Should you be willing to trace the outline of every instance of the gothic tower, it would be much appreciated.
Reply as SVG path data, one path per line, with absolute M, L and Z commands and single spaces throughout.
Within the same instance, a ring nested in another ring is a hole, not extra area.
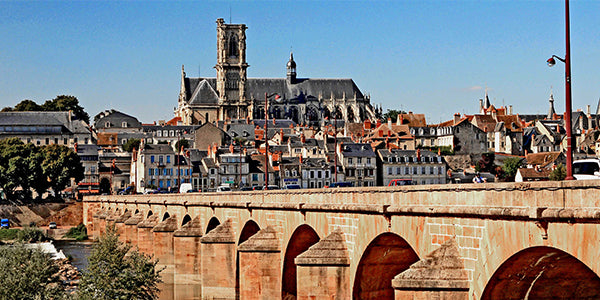
M 245 30 L 248 28 L 243 24 L 225 24 L 223 19 L 220 18 L 216 20 L 217 26 L 217 63 L 215 66 L 217 73 L 217 81 L 216 86 L 219 97 L 219 110 L 218 114 L 220 120 L 233 119 L 241 119 L 252 115 L 252 108 L 246 96 L 246 83 L 247 79 L 246 70 L 249 65 L 246 63 L 246 41 Z

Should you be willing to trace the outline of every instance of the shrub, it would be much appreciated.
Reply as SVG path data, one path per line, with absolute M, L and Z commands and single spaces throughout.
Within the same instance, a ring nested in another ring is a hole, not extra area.
M 72 238 L 78 241 L 84 240 L 88 238 L 86 226 L 84 224 L 80 224 L 76 227 L 73 227 L 69 229 L 69 231 L 63 236 L 68 238 Z
M 48 240 L 48 238 L 41 229 L 40 229 L 36 227 L 26 227 L 19 231 L 18 232 L 16 237 L 17 241 L 28 243 L 32 243 L 46 241 Z
M 17 235 L 20 230 L 18 229 L 4 229 L 0 230 L 0 240 L 15 240 L 17 237 Z

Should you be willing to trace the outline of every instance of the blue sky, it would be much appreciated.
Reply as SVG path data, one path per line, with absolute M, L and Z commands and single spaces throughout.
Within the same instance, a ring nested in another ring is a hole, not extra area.
M 512 105 L 515 113 L 546 113 L 551 85 L 553 89 L 557 112 L 564 111 L 564 64 L 549 69 L 544 61 L 553 54 L 565 56 L 564 1 L 172 1 L 0 1 L 0 107 L 13 106 L 25 98 L 41 103 L 60 94 L 75 95 L 91 117 L 103 110 L 113 108 L 135 116 L 143 122 L 172 118 L 179 92 L 181 64 L 185 65 L 188 76 L 215 77 L 216 49 L 216 18 L 234 22 L 247 24 L 247 45 L 248 77 L 285 78 L 285 65 L 293 48 L 299 77 L 326 78 L 352 78 L 362 91 L 371 95 L 372 103 L 382 104 L 384 108 L 399 109 L 426 114 L 429 124 L 451 119 L 454 112 L 473 114 L 477 112 L 478 103 L 487 85 L 490 98 L 495 106 Z M 600 1 L 571 1 L 571 45 L 573 88 L 573 109 L 583 108 L 590 103 L 594 112 L 600 96 L 600 17 Z

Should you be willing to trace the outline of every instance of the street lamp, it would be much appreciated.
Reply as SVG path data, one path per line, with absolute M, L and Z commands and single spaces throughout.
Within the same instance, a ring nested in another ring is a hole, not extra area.
M 571 114 L 572 110 L 571 101 L 571 79 L 570 56 L 570 44 L 569 11 L 569 0 L 565 0 L 565 6 L 566 50 L 565 58 L 563 59 L 555 55 L 547 60 L 548 66 L 551 67 L 556 64 L 555 58 L 561 61 L 565 64 L 565 86 L 566 84 L 565 93 L 566 102 L 565 113 L 565 128 L 567 136 L 567 143 L 566 164 L 567 174 L 565 180 L 573 180 L 572 161 L 573 163 L 572 140 L 572 133 Z

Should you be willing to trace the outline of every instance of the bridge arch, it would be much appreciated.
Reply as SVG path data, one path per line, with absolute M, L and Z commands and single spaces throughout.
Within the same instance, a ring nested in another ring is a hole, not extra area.
M 292 296 L 294 300 L 297 295 L 297 271 L 295 261 L 294 261 L 297 256 L 307 250 L 311 246 L 318 242 L 320 239 L 316 231 L 310 226 L 306 224 L 303 224 L 296 228 L 290 239 L 286 248 L 283 265 L 282 278 L 282 299 L 290 299 Z
M 220 220 L 219 222 L 218 218 L 213 216 L 209 221 L 205 234 L 207 234 L 208 233 L 219 225 L 220 225 Z
M 391 283 L 393 278 L 404 270 L 408 269 L 410 265 L 419 260 L 418 255 L 405 239 L 394 233 L 390 232 L 385 232 L 374 238 L 369 244 L 365 250 L 358 264 L 353 287 L 353 299 L 394 299 L 394 291 Z
M 153 214 L 152 210 L 149 210 L 146 216 L 146 218 L 147 218 L 153 215 Z
M 192 220 L 191 216 L 188 214 L 187 214 L 183 217 L 182 221 L 181 226 L 183 226 L 188 223 Z
M 259 225 L 253 220 L 248 220 L 245 224 L 240 233 L 237 246 L 239 245 L 247 240 L 252 236 L 257 233 L 260 229 Z M 236 275 L 235 281 L 236 279 L 235 285 L 236 291 L 239 291 L 240 285 L 240 272 L 239 251 L 236 251 L 236 272 L 235 277 Z
M 162 218 L 161 221 L 164 221 L 170 217 L 170 215 L 168 211 L 164 213 Z
M 481 299 L 522 299 L 526 298 L 533 299 L 600 299 L 600 277 L 580 260 L 568 253 L 556 248 L 545 246 L 535 246 L 520 251 L 509 258 L 496 270 L 484 289 Z

